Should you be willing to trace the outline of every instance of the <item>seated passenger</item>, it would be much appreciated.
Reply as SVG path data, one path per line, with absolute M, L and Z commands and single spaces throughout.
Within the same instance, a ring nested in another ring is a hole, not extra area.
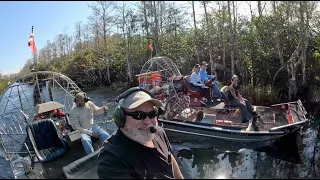
M 109 107 L 105 106 L 101 107 L 97 107 L 93 102 L 89 101 L 87 96 L 85 92 L 80 92 L 76 94 L 75 99 L 75 103 L 71 109 L 69 115 L 70 113 L 70 119 L 69 117 L 70 124 L 74 130 L 79 130 L 81 134 L 81 140 L 84 148 L 87 154 L 94 152 L 94 150 L 92 144 L 92 137 L 101 139 L 103 141 L 109 137 L 109 134 L 103 129 L 98 125 L 94 123 L 93 116 L 94 115 L 102 114 L 102 113 L 107 111 Z
M 230 101 L 232 106 L 240 107 L 242 119 L 242 123 L 250 122 L 249 121 L 249 113 L 253 115 L 252 116 L 258 117 L 259 115 L 255 112 L 254 112 L 252 107 L 249 101 L 241 96 L 239 92 L 239 79 L 237 75 L 233 75 L 231 79 L 231 84 L 229 87 L 229 91 L 228 96 L 227 96 Z
M 195 89 L 199 91 L 204 95 L 208 102 L 212 102 L 209 100 L 211 99 L 210 96 L 210 92 L 209 87 L 205 86 L 205 84 L 201 82 L 201 79 L 199 71 L 200 71 L 200 65 L 198 64 L 196 64 L 193 69 L 193 72 L 190 77 L 190 86 Z
M 200 71 L 201 81 L 208 86 L 212 88 L 212 91 L 213 95 L 216 95 L 218 99 L 223 99 L 224 101 L 228 101 L 227 97 L 223 94 L 220 92 L 219 87 L 219 83 L 216 75 L 212 76 L 213 75 L 208 75 L 206 70 L 208 65 L 205 61 L 203 61 L 201 67 Z M 213 99 L 213 96 L 212 97 Z

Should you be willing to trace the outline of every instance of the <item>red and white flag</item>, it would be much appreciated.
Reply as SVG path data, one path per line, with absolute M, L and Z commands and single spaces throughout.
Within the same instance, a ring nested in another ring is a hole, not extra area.
M 28 45 L 30 47 L 34 54 L 37 54 L 38 53 L 34 39 L 33 26 L 32 27 L 32 31 L 29 38 Z
M 149 48 L 152 52 L 154 50 L 153 45 L 151 42 L 149 45 Z

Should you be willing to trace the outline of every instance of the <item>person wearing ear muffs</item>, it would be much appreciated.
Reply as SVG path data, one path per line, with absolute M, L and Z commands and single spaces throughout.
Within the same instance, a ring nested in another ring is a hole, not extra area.
M 117 102 L 119 103 L 114 112 L 114 119 L 118 129 L 111 137 L 106 140 L 104 146 L 99 155 L 98 162 L 98 168 L 97 172 L 100 179 L 170 179 L 174 178 L 183 179 L 183 176 L 173 155 L 173 151 L 164 129 L 159 126 L 158 125 L 157 117 L 165 113 L 162 107 L 162 103 L 155 98 L 151 93 L 139 87 L 135 87 L 128 90 L 118 97 Z
M 109 137 L 109 134 L 97 124 L 94 124 L 93 116 L 96 115 L 101 114 L 107 111 L 108 107 L 107 106 L 99 107 L 89 100 L 85 92 L 80 92 L 76 94 L 75 99 L 75 103 L 71 109 L 69 113 L 69 120 L 71 127 L 75 130 L 79 130 L 81 134 L 81 141 L 85 150 L 87 154 L 94 152 L 94 149 L 92 145 L 92 137 L 99 139 L 103 141 Z

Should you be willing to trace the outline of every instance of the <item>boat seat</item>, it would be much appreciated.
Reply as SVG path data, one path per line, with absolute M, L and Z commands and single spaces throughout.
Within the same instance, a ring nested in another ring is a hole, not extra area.
M 67 146 L 65 142 L 58 136 L 58 132 L 53 120 L 49 119 L 42 119 L 44 120 L 40 120 L 34 121 L 26 127 L 27 133 L 32 145 L 35 152 L 36 156 L 40 162 L 45 162 L 57 159 L 58 158 L 67 152 Z
M 99 179 L 97 172 L 98 164 L 98 156 L 102 148 L 100 148 L 98 149 L 92 153 L 85 156 L 69 164 L 62 169 L 64 178 L 69 179 Z
M 195 98 L 202 99 L 203 96 L 202 96 L 200 92 L 194 89 L 190 86 L 190 75 L 186 75 L 188 76 L 184 76 L 184 80 L 186 85 L 187 92 L 188 90 L 188 96 L 189 94 L 190 98 Z

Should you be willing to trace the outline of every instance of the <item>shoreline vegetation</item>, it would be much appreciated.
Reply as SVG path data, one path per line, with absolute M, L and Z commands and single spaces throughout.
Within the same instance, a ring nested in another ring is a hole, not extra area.
M 204 2 L 186 1 L 183 6 L 175 2 L 159 1 L 116 2 L 106 1 L 102 2 L 90 2 L 88 6 L 93 12 L 87 19 L 77 22 L 72 29 L 73 33 L 64 32 L 58 35 L 52 40 L 48 40 L 46 45 L 39 50 L 39 54 L 28 59 L 18 76 L 28 73 L 33 67 L 38 71 L 46 70 L 63 73 L 76 82 L 81 89 L 90 90 L 100 86 L 108 86 L 123 87 L 124 83 L 129 87 L 137 84 L 135 75 L 139 73 L 144 63 L 152 56 L 166 56 L 173 60 L 183 75 L 191 74 L 191 70 L 194 64 L 204 61 L 209 63 L 208 74 L 218 74 L 218 79 L 221 83 L 229 84 L 232 74 L 237 74 L 240 78 L 244 97 L 251 98 L 253 102 L 262 103 L 276 103 L 301 99 L 305 101 L 312 101 L 316 99 L 316 89 L 320 84 L 320 33 L 320 29 L 317 25 L 320 21 L 318 17 L 320 12 L 316 11 L 316 6 L 320 3 L 313 1 L 281 2 L 275 1 L 257 2 L 257 4 L 247 5 L 250 9 L 258 7 L 257 12 L 253 12 L 248 17 L 238 12 L 241 7 L 238 2 L 232 1 Z M 195 18 L 195 14 L 200 14 L 199 18 Z
M 11 80 L 9 79 L 0 79 L 0 94 L 7 88 L 8 84 L 8 82 Z

